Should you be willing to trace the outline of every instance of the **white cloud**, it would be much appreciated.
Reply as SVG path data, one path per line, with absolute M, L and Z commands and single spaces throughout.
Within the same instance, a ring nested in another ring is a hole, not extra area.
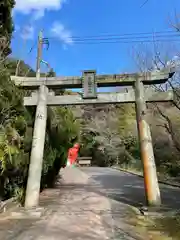
M 21 37 L 25 40 L 30 40 L 34 38 L 34 27 L 30 25 L 25 26 L 22 30 Z
M 40 19 L 39 18 L 44 16 L 44 11 L 47 10 L 57 10 L 61 9 L 62 5 L 62 4 L 66 2 L 66 0 L 16 0 L 15 11 L 16 12 L 20 12 L 24 14 L 28 14 L 33 12 L 34 15 L 36 19 Z
M 63 24 L 58 22 L 54 22 L 52 27 L 51 29 L 51 33 L 56 37 L 60 39 L 63 43 L 71 45 L 69 44 L 73 44 L 72 36 L 70 31 L 66 29 L 65 28 Z
M 32 20 L 36 20 L 35 21 L 43 17 L 44 15 L 44 10 L 38 10 L 36 11 L 35 11 L 33 15 Z

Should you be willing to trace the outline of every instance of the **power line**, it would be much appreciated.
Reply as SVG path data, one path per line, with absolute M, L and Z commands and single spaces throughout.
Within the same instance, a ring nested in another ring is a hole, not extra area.
M 95 35 L 79 36 L 71 36 L 71 39 L 75 40 L 84 39 L 100 38 L 115 37 L 123 37 L 128 36 L 132 38 L 132 37 L 136 38 L 142 36 L 143 38 L 143 35 L 150 35 L 148 36 L 144 36 L 147 37 L 160 36 L 162 35 L 163 37 L 163 34 L 168 34 L 166 35 L 171 36 L 171 34 L 175 34 L 175 32 L 173 31 L 159 31 L 157 32 L 148 32 L 142 33 L 144 32 L 136 33 L 132 33 L 116 34 L 105 34 Z M 46 39 L 55 39 L 59 38 L 57 36 L 51 37 L 53 36 L 49 37 L 51 36 L 47 37 L 44 38 Z M 176 34 L 178 34 L 177 32 Z
M 145 0 L 141 6 L 139 7 L 141 8 L 145 5 L 146 5 L 149 0 Z
M 124 34 L 114 34 L 98 35 L 94 36 L 78 37 L 73 36 L 70 38 L 69 39 L 73 41 L 74 44 L 92 44 L 111 43 L 140 43 L 162 42 L 175 42 L 180 40 L 180 34 L 173 31 L 161 31 L 163 32 L 147 33 L 136 33 Z M 57 37 L 51 37 L 47 38 L 47 37 L 43 39 L 50 40 L 61 40 Z
M 85 41 L 77 42 L 75 40 L 74 44 L 78 44 L 79 45 L 84 44 L 88 45 L 95 44 L 112 44 L 119 43 L 123 44 L 134 43 L 149 43 L 164 42 L 179 42 L 180 40 L 180 39 L 160 39 L 162 40 L 158 39 L 160 40 L 156 39 L 158 40 L 143 40 L 139 41 L 141 40 L 137 41 L 139 40 L 135 41 L 137 40 L 132 41 L 134 40 L 130 41 L 117 41 L 119 40 L 111 41 L 101 41 L 87 42 Z
M 79 40 L 75 40 L 74 39 L 73 44 L 79 44 L 77 45 L 84 44 L 102 44 L 104 43 L 109 44 L 122 43 L 120 44 L 135 43 L 147 43 L 164 42 L 176 42 L 180 41 L 180 36 L 176 36 L 176 38 L 164 38 L 146 39 L 132 39 L 132 38 L 128 40 L 127 38 L 127 40 L 124 38 L 118 38 L 100 39 L 92 39 L 85 40 L 83 39 Z M 57 40 L 59 41 L 59 39 L 54 39 Z
M 152 37 L 150 36 L 146 36 L 142 37 L 138 36 L 133 38 L 131 37 L 114 37 L 98 38 L 83 38 L 75 39 L 71 38 L 73 41 L 74 42 L 91 41 L 99 41 L 114 40 L 129 40 L 142 39 L 140 40 L 146 39 L 150 39 L 148 38 L 153 39 L 168 38 L 170 38 L 170 40 L 175 37 L 180 37 L 180 34 L 173 34 L 175 35 L 171 35 L 157 36 Z M 57 37 L 56 39 L 58 40 Z
M 34 49 L 37 45 L 37 43 L 35 41 L 34 43 L 28 52 L 29 55 Z

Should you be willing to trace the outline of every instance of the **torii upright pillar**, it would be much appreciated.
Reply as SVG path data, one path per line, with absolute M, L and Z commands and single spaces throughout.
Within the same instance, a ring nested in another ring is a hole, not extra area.
M 38 104 L 36 110 L 36 114 L 34 128 L 33 136 L 31 153 L 29 170 L 27 186 L 26 190 L 25 207 L 25 208 L 29 208 L 38 206 L 39 202 L 39 196 L 41 179 L 41 175 L 43 162 L 43 158 L 45 139 L 46 130 L 47 114 L 47 96 L 48 90 L 46 86 L 42 85 L 39 90 L 39 97 Z
M 145 98 L 144 93 L 144 86 L 142 81 L 137 77 L 135 84 L 135 98 L 136 110 L 137 124 L 139 139 L 141 158 L 143 164 L 144 178 L 144 182 L 146 197 L 147 205 L 150 206 L 157 206 L 161 205 L 161 200 L 159 187 L 156 168 L 154 156 L 150 127 L 147 121 L 147 111 Z
M 46 132 L 47 112 L 47 100 L 48 88 L 43 84 L 39 87 L 38 96 L 38 101 L 36 109 L 36 114 L 35 119 L 33 136 L 31 152 L 29 170 L 27 185 L 26 191 L 25 204 L 25 208 L 30 208 L 38 206 L 39 202 L 39 197 L 41 178 L 42 168 L 43 162 L 43 158 L 45 139 Z M 40 67 L 42 48 L 42 33 L 40 32 L 38 40 L 38 47 L 37 64 L 37 68 L 36 77 L 38 81 L 40 77 Z

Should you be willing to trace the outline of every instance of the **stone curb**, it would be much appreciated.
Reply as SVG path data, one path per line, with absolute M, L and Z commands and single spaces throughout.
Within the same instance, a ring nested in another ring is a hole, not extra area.
M 112 167 L 112 169 L 120 170 L 120 171 L 128 173 L 139 177 L 143 178 L 143 175 L 133 172 L 132 171 L 117 167 Z M 180 188 L 180 184 L 171 182 L 164 181 L 162 180 L 158 180 L 158 182 L 163 184 L 171 186 Z
M 12 218 L 19 219 L 38 219 L 47 214 L 48 214 L 48 210 L 45 208 L 41 207 L 37 207 L 37 208 L 28 209 L 20 208 L 16 211 L 12 211 L 10 214 L 11 219 Z
M 3 201 L 0 203 L 0 214 L 3 213 L 7 212 L 9 209 L 15 208 L 19 206 L 19 203 L 15 201 L 17 200 L 14 198 L 10 198 L 10 199 Z

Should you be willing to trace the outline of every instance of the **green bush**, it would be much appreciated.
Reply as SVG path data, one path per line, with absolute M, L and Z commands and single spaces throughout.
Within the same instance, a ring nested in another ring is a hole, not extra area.
M 0 199 L 6 199 L 15 196 L 22 202 L 24 201 L 24 197 L 27 180 L 33 132 L 33 128 L 35 112 L 35 108 L 25 108 L 23 105 L 23 92 L 15 86 L 6 72 L 0 76 Z M 45 187 L 52 186 L 54 183 L 61 167 L 67 159 L 67 152 L 69 147 L 71 147 L 74 142 L 78 140 L 79 124 L 75 119 L 70 109 L 56 107 L 48 109 L 48 120 L 44 152 L 44 156 L 41 185 L 41 190 Z

